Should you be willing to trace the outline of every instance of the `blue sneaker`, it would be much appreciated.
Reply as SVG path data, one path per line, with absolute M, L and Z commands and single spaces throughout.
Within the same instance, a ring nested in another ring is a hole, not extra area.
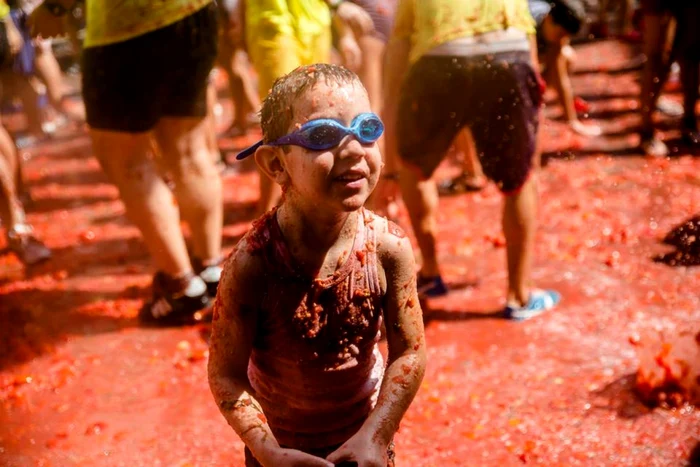
M 526 320 L 534 317 L 546 311 L 551 309 L 559 303 L 561 297 L 558 292 L 551 290 L 532 289 L 528 303 L 524 306 L 520 307 L 509 305 L 505 306 L 504 314 L 505 318 L 518 321 Z
M 417 281 L 417 289 L 419 297 L 424 298 L 433 298 L 443 296 L 447 294 L 448 290 L 441 277 L 442 276 L 427 277 L 429 278 L 423 277 L 419 275 Z

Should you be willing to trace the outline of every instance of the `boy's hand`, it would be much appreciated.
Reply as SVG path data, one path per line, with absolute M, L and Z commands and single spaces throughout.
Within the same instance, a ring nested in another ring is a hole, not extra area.
M 348 1 L 343 1 L 338 7 L 335 14 L 348 26 L 351 28 L 356 37 L 360 37 L 373 31 L 374 29 L 374 25 L 371 16 L 361 7 Z
M 327 456 L 327 460 L 336 465 L 343 463 L 354 464 L 358 467 L 386 467 L 388 461 L 387 450 L 387 446 L 373 440 L 373 436 L 366 434 L 361 430 L 334 452 Z
M 298 450 L 282 448 L 276 448 L 268 452 L 263 461 L 263 466 L 268 467 L 334 467 L 334 464 L 326 460 Z

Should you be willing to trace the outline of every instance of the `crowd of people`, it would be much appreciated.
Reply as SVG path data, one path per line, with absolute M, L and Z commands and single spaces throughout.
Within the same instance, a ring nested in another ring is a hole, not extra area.
M 141 234 L 153 263 L 152 297 L 138 314 L 145 323 L 170 326 L 212 319 L 209 374 L 212 393 L 224 417 L 246 444 L 246 465 L 393 465 L 393 437 L 420 384 L 426 363 L 421 300 L 449 294 L 437 256 L 439 193 L 479 190 L 492 181 L 503 194 L 502 227 L 506 241 L 508 282 L 502 316 L 519 322 L 555 308 L 562 298 L 557 291 L 538 288 L 531 282 L 538 203 L 539 138 L 544 92 L 552 87 L 570 130 L 585 137 L 601 136 L 602 128 L 582 122 L 569 75 L 576 58 L 573 42 L 587 26 L 587 11 L 579 0 L 171 0 L 164 2 L 121 2 L 110 0 L 46 0 L 42 1 L 0 1 L 0 73 L 3 97 L 17 97 L 27 118 L 27 135 L 15 139 L 0 125 L 0 216 L 10 248 L 28 267 L 50 259 L 51 251 L 35 236 L 23 213 L 28 202 L 17 148 L 38 143 L 67 121 L 87 124 L 93 152 Z M 683 95 L 682 140 L 693 148 L 700 145 L 696 112 L 700 66 L 700 5 L 692 2 L 643 0 L 635 16 L 633 2 L 623 1 L 621 37 L 642 42 L 646 59 L 641 73 L 640 114 L 640 150 L 659 158 L 669 153 L 654 131 L 653 115 L 672 63 L 679 63 Z M 218 92 L 212 75 L 214 66 L 226 73 L 235 115 L 223 135 L 236 137 L 262 129 L 262 140 L 239 153 L 236 160 L 254 157 L 261 178 L 257 220 L 228 257 L 222 252 L 223 203 L 221 165 L 235 163 L 221 159 L 214 120 Z M 65 35 L 80 54 L 83 109 L 66 106 L 66 92 L 50 40 Z M 465 155 L 460 176 L 437 181 L 435 172 L 453 146 Z M 422 261 L 417 268 L 409 237 L 396 222 L 397 199 L 405 203 Z M 600 2 L 599 20 L 593 27 L 601 34 L 611 2 Z M 389 355 L 386 364 L 378 350 L 380 335 L 387 338 Z M 189 226 L 189 239 L 181 230 L 181 220 Z

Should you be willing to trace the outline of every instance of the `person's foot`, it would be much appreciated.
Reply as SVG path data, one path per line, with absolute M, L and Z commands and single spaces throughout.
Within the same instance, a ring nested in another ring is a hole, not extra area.
M 454 195 L 469 192 L 476 192 L 481 190 L 486 186 L 487 182 L 486 178 L 467 174 L 468 173 L 462 173 L 454 178 L 442 181 L 438 185 L 438 191 L 440 195 Z
M 523 305 L 512 304 L 512 303 L 507 304 L 504 310 L 504 317 L 511 320 L 520 321 L 529 319 L 551 309 L 559 303 L 561 297 L 558 292 L 551 290 L 546 290 L 534 289 L 530 292 L 530 296 L 527 304 Z
M 446 295 L 448 292 L 447 286 L 445 285 L 441 276 L 423 277 L 419 275 L 417 279 L 417 290 L 420 298 L 433 298 Z
M 649 138 L 643 138 L 640 144 L 640 148 L 644 153 L 645 155 L 656 158 L 660 158 L 668 156 L 669 152 L 668 147 L 662 141 L 655 137 L 651 137 Z
M 589 137 L 596 137 L 602 135 L 602 128 L 596 125 L 586 124 L 578 120 L 574 120 L 569 123 L 571 129 L 576 133 L 582 136 Z
M 216 297 L 219 282 L 223 271 L 222 266 L 223 262 L 223 258 L 220 258 L 214 261 L 210 261 L 206 264 L 198 258 L 192 258 L 192 263 L 195 273 L 203 280 L 207 287 L 208 294 L 212 298 Z
M 145 324 L 165 326 L 174 326 L 192 324 L 202 321 L 203 311 L 212 305 L 205 282 L 198 276 L 193 273 L 188 274 L 182 278 L 173 278 L 162 272 L 157 272 L 154 277 L 152 286 L 153 292 L 152 300 L 146 303 L 141 309 L 139 315 L 140 320 Z
M 51 250 L 45 244 L 32 235 L 31 230 L 20 232 L 13 229 L 9 229 L 7 234 L 8 246 L 11 251 L 27 266 L 33 266 L 48 260 L 52 257 Z
M 657 102 L 657 107 L 658 111 L 668 116 L 677 118 L 682 116 L 684 112 L 684 108 L 681 104 L 670 99 L 664 96 L 660 96 Z

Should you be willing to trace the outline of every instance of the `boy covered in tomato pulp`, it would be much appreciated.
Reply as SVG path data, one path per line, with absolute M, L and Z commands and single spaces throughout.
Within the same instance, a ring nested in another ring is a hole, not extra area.
M 215 303 L 209 365 L 209 381 L 214 398 L 224 417 L 245 443 L 246 466 L 329 466 L 347 464 L 361 467 L 393 465 L 393 437 L 422 380 L 426 358 L 422 313 L 417 295 L 414 259 L 410 241 L 399 227 L 362 207 L 376 186 L 383 163 L 376 143 L 383 131 L 382 121 L 371 112 L 367 93 L 356 75 L 343 67 L 321 64 L 298 68 L 276 81 L 260 112 L 264 140 L 239 154 L 238 159 L 254 154 L 259 168 L 284 189 L 282 204 L 255 222 L 227 260 Z M 385 365 L 378 347 L 381 324 L 385 322 L 389 358 Z

